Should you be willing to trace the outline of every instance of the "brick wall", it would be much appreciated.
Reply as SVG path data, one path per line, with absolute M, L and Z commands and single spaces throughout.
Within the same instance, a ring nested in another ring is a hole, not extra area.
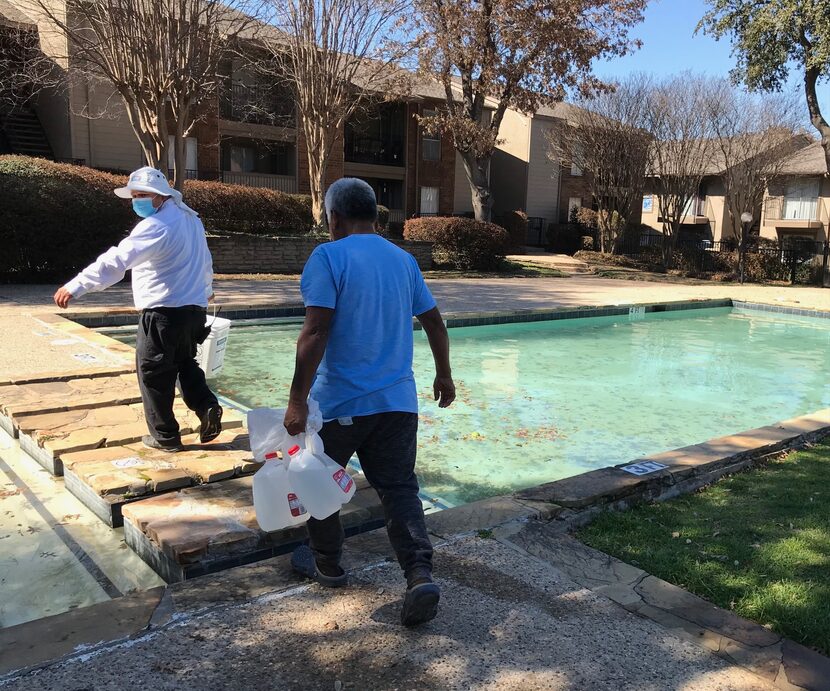
M 213 257 L 214 273 L 272 273 L 293 274 L 300 273 L 311 253 L 321 241 L 308 238 L 284 237 L 261 237 L 249 235 L 234 235 L 230 236 L 208 236 L 208 245 Z M 414 256 L 423 271 L 432 268 L 432 243 L 420 242 L 396 241 L 394 243 Z
M 570 198 L 575 197 L 581 198 L 583 207 L 590 208 L 592 207 L 593 200 L 589 185 L 590 183 L 589 174 L 583 171 L 583 174 L 579 176 L 571 175 L 571 165 L 562 165 L 560 172 L 560 176 L 561 184 L 559 197 L 560 201 L 559 208 L 560 212 L 559 222 L 564 223 L 568 222 L 568 215 L 569 211 L 568 207 Z
M 439 215 L 446 216 L 452 215 L 454 205 L 455 183 L 455 150 L 451 137 L 442 134 L 441 143 L 440 161 L 422 161 L 420 138 L 421 132 L 416 115 L 424 110 L 435 110 L 440 108 L 442 102 L 433 100 L 420 105 L 412 103 L 407 106 L 407 149 L 406 153 L 407 173 L 406 207 L 408 218 L 420 213 L 420 188 L 425 186 L 439 188 Z
M 303 194 L 310 194 L 310 186 L 307 143 L 302 126 L 298 122 L 296 151 L 297 159 L 297 175 L 298 193 Z M 343 176 L 344 166 L 344 145 L 342 132 L 334 142 L 327 166 L 326 171 L 324 189 Z

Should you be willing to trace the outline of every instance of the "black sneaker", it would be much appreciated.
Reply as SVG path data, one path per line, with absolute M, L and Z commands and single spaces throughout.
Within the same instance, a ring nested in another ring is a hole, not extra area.
M 333 588 L 343 587 L 348 585 L 348 576 L 344 570 L 338 567 L 339 574 L 333 575 L 328 575 L 321 573 L 317 566 L 311 549 L 305 545 L 301 545 L 295 549 L 292 554 L 291 561 L 292 568 L 303 576 L 314 580 L 326 587 Z
M 183 448 L 180 441 L 176 442 L 168 442 L 162 443 L 150 435 L 144 435 L 142 438 L 142 443 L 148 448 L 172 453 L 181 451 Z
M 222 430 L 221 420 L 223 413 L 222 407 L 217 404 L 209 408 L 200 418 L 201 422 L 200 431 L 200 442 L 205 443 L 209 442 L 217 438 L 221 434 Z
M 437 614 L 440 592 L 438 585 L 432 582 L 421 582 L 411 587 L 407 588 L 401 613 L 402 625 L 410 627 L 425 623 L 433 619 Z

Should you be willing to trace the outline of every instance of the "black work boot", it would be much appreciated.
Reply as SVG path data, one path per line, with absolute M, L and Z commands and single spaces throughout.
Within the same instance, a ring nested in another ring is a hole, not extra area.
M 408 583 L 401 614 L 401 621 L 404 626 L 415 626 L 430 621 L 437 615 L 438 605 L 440 598 L 440 588 L 432 580 L 430 575 L 420 573 L 413 574 L 407 579 Z

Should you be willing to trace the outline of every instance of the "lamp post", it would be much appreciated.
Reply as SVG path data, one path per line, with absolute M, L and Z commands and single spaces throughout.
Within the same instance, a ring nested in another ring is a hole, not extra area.
M 743 284 L 744 280 L 745 252 L 747 239 L 753 220 L 752 212 L 746 211 L 741 214 L 740 218 L 742 225 L 742 233 L 739 245 L 739 259 L 740 283 Z

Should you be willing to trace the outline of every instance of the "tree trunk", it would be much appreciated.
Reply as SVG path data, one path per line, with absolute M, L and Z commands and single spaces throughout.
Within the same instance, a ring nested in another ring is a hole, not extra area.
M 827 170 L 830 174 L 830 125 L 824 117 L 821 111 L 816 91 L 816 85 L 819 75 L 818 69 L 808 67 L 805 71 L 805 93 L 811 122 L 821 135 L 821 141 L 824 151 Z
M 491 221 L 492 209 L 492 198 L 490 193 L 489 170 L 490 156 L 483 158 L 476 158 L 472 152 L 460 152 L 471 191 L 471 199 L 476 221 Z
M 173 178 L 173 188 L 182 192 L 186 175 L 185 171 L 186 167 L 186 162 L 185 139 L 182 132 L 182 128 L 177 123 L 176 132 L 174 138 L 174 155 Z
M 303 131 L 305 138 L 313 222 L 316 226 L 325 227 L 327 223 L 325 212 L 325 177 L 329 152 L 331 148 L 331 143 L 324 128 L 319 123 L 303 118 Z

